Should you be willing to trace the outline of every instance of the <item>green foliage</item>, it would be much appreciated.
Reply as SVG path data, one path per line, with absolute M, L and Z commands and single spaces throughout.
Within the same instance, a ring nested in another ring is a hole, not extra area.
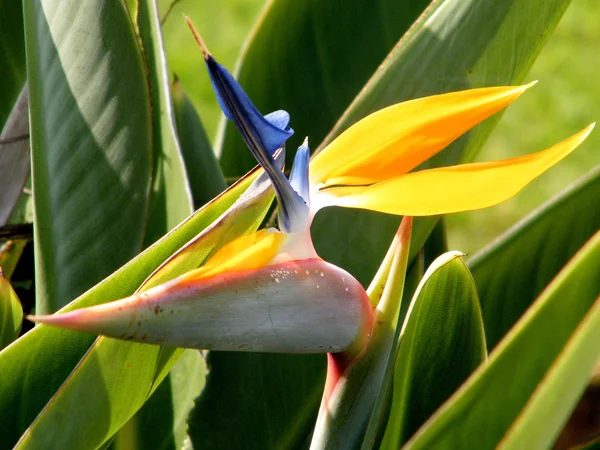
M 22 256 L 25 243 L 0 245 L 0 263 L 7 274 L 25 272 L 35 283 L 35 304 L 29 304 L 0 273 L 0 449 L 90 448 L 137 449 L 226 448 L 549 448 L 555 442 L 583 392 L 600 357 L 600 214 L 596 205 L 600 192 L 599 167 L 538 209 L 465 264 L 457 252 L 449 252 L 445 218 L 415 218 L 410 246 L 389 247 L 399 219 L 365 211 L 330 208 L 317 215 L 311 234 L 320 257 L 346 269 L 366 286 L 377 314 L 372 339 L 326 394 L 318 414 L 326 380 L 331 383 L 332 355 L 327 374 L 324 355 L 201 352 L 129 342 L 41 325 L 20 334 L 23 312 L 50 313 L 106 303 L 158 286 L 202 265 L 225 244 L 266 224 L 273 199 L 268 179 L 256 169 L 226 190 L 225 175 L 237 178 L 256 164 L 232 126 L 221 127 L 213 148 L 203 125 L 216 122 L 214 116 L 200 114 L 186 92 L 198 103 L 198 85 L 209 85 L 203 72 L 191 83 L 188 69 L 202 63 L 201 51 L 177 49 L 182 28 L 189 45 L 191 39 L 179 14 L 184 7 L 209 18 L 216 33 L 244 34 L 210 13 L 233 5 L 246 15 L 258 8 L 253 4 L 176 2 L 166 23 L 160 21 L 170 3 L 151 0 L 24 0 L 22 4 L 0 0 L 0 125 L 4 127 L 19 93 L 28 82 L 34 217 L 34 262 Z M 475 87 L 521 83 L 567 7 L 570 0 L 484 2 L 473 0 L 385 0 L 375 6 L 369 1 L 269 0 L 238 62 L 239 80 L 262 113 L 287 109 L 296 133 L 288 145 L 287 168 L 305 134 L 316 152 L 360 118 L 391 104 L 425 95 Z M 27 140 L 23 140 L 16 165 L 11 143 L 0 143 L 0 231 L 6 221 L 20 220 L 27 174 Z M 440 166 L 473 160 L 500 118 L 499 114 L 479 125 L 423 166 Z M 221 38 L 206 42 L 217 57 Z M 173 81 L 168 65 L 186 75 Z
M 141 55 L 128 17 L 121 4 L 113 2 L 46 1 L 40 2 L 26 0 L 24 4 L 25 31 L 27 38 L 27 60 L 30 101 L 32 145 L 32 172 L 36 223 L 45 225 L 35 226 L 37 313 L 54 312 L 107 276 L 137 254 L 141 250 L 148 207 L 148 190 L 151 182 L 152 136 L 149 93 Z M 137 114 L 129 113 L 130 105 L 136 105 Z
M 0 350 L 5 347 L 17 338 L 21 329 L 21 324 L 23 316 L 22 308 L 18 298 L 10 283 L 4 276 L 0 268 Z
M 533 212 L 491 245 L 475 255 L 468 262 L 478 286 L 482 305 L 488 347 L 489 351 L 497 344 L 529 307 L 540 293 L 583 244 L 600 228 L 600 212 L 595 206 L 600 195 L 600 167 L 597 167 L 563 192 Z
M 600 279 L 597 275 L 600 255 L 600 233 L 596 235 L 582 248 L 538 298 L 529 311 L 505 337 L 500 344 L 490 355 L 488 363 L 478 369 L 461 388 L 430 420 L 407 445 L 407 449 L 428 448 L 493 448 L 506 436 L 512 440 L 515 433 L 522 433 L 529 439 L 533 439 L 541 449 L 552 443 L 581 392 L 600 354 L 597 346 L 587 344 L 589 321 L 597 320 L 597 301 L 600 290 Z M 572 345 L 579 348 L 572 355 L 573 370 L 581 369 L 584 382 L 573 383 L 565 391 L 565 397 L 561 398 L 562 408 L 549 411 L 538 409 L 537 413 L 554 422 L 554 426 L 544 432 L 536 428 L 545 426 L 543 418 L 532 418 L 528 410 L 539 403 L 541 409 L 556 393 L 544 383 L 546 377 L 561 390 L 562 381 L 554 377 L 567 376 L 569 372 L 561 358 L 561 351 Z M 534 426 L 524 431 L 520 420 L 530 421 Z
M 406 319 L 397 358 L 390 412 L 385 436 L 381 448 L 388 449 L 400 448 L 416 431 L 456 390 L 468 377 L 475 368 L 485 361 L 487 356 L 483 323 L 475 284 L 460 254 L 451 251 L 439 257 L 430 267 L 414 297 Z

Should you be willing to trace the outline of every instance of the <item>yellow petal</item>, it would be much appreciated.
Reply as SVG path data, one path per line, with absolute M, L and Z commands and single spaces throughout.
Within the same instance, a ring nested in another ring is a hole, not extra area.
M 255 269 L 269 264 L 278 254 L 283 245 L 290 236 L 273 229 L 263 229 L 253 233 L 244 235 L 234 240 L 223 247 L 210 258 L 205 265 L 184 275 L 185 280 L 203 278 L 226 272 Z
M 314 157 L 310 165 L 310 181 L 312 186 L 335 184 L 332 179 L 342 177 L 352 177 L 358 179 L 368 179 L 372 182 L 395 177 L 408 172 L 437 153 L 474 126 L 514 101 L 528 88 L 535 83 L 524 86 L 516 87 L 497 87 L 474 89 L 427 97 L 401 103 L 381 110 L 366 117 L 348 129 Z
M 436 215 L 485 208 L 499 203 L 513 196 L 530 182 L 570 153 L 586 138 L 593 128 L 594 123 L 583 130 L 562 142 L 548 149 L 529 155 L 498 161 L 460 165 L 414 172 L 365 187 L 345 187 L 327 189 L 323 192 L 331 196 L 328 200 L 329 204 L 373 210 L 391 214 L 417 216 Z

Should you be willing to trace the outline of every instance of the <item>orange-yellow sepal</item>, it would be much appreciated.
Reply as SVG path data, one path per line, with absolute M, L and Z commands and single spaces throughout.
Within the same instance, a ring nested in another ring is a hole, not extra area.
M 525 186 L 570 153 L 583 142 L 595 125 L 593 123 L 580 132 L 548 149 L 532 154 L 504 160 L 460 165 L 420 171 L 399 176 L 367 186 L 349 186 L 332 188 L 322 191 L 329 195 L 327 203 L 341 206 L 366 209 L 397 215 L 423 216 L 445 214 L 489 207 L 506 200 L 518 193 Z
M 187 279 L 197 279 L 229 272 L 255 269 L 266 265 L 272 261 L 278 254 L 290 236 L 275 229 L 262 229 L 256 232 L 241 236 L 227 244 L 212 256 L 209 259 L 205 265 L 184 275 Z
M 381 110 L 370 115 L 349 128 L 312 159 L 310 167 L 310 184 L 317 187 L 344 184 L 360 185 L 396 177 L 410 171 L 440 151 L 457 138 L 482 121 L 505 107 L 518 98 L 523 92 L 535 83 L 524 86 L 512 87 L 493 87 L 467 90 L 432 96 L 404 102 Z

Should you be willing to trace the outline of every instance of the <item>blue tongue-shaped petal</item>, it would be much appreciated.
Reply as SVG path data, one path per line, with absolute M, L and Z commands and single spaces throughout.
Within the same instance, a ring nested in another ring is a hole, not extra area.
M 212 86 L 216 94 L 218 102 L 226 117 L 235 123 L 238 127 L 243 126 L 262 147 L 272 156 L 274 152 L 286 142 L 288 138 L 292 136 L 294 132 L 289 126 L 289 114 L 282 110 L 273 112 L 263 117 L 231 74 L 210 55 L 204 58 L 208 67 Z M 235 99 L 235 104 L 232 104 L 232 99 Z
M 295 157 L 290 176 L 290 183 L 293 188 L 303 199 L 308 206 L 310 206 L 309 191 L 309 166 L 310 150 L 308 144 L 308 139 L 306 138 L 303 143 L 298 149 Z
M 209 71 L 210 79 L 220 105 L 225 115 L 234 122 L 253 155 L 268 175 L 274 188 L 279 204 L 279 226 L 282 231 L 290 233 L 304 231 L 308 223 L 308 206 L 293 188 L 273 159 L 273 153 L 284 144 L 287 139 L 293 134 L 293 130 L 288 126 L 290 116 L 284 111 L 275 111 L 264 118 L 252 103 L 241 87 L 229 72 L 216 61 L 208 51 L 201 38 L 194 28 L 190 21 L 186 19 L 200 47 Z

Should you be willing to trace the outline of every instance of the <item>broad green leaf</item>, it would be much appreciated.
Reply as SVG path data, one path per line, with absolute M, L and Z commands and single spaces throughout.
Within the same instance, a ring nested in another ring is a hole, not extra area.
M 476 289 L 470 273 L 458 252 L 448 252 L 436 259 L 426 273 L 412 301 L 401 335 L 394 376 L 393 396 L 382 449 L 398 449 L 467 378 L 486 358 L 486 350 L 482 316 Z
M 386 256 L 368 290 L 368 295 L 375 310 L 372 335 L 364 350 L 349 364 L 345 361 L 350 355 L 345 354 L 328 355 L 328 376 L 317 422 L 311 443 L 311 450 L 331 448 L 354 448 L 360 445 L 371 422 L 374 429 L 377 425 L 377 420 L 371 420 L 372 416 L 381 416 L 384 412 L 388 388 L 391 381 L 400 331 L 400 314 L 406 275 L 412 226 L 412 218 L 408 217 L 404 219 Z
M 9 281 L 4 276 L 0 267 L 0 350 L 4 348 L 18 337 L 20 332 L 23 317 L 23 313 L 21 304 Z
M 488 362 L 477 370 L 466 382 L 423 426 L 404 448 L 409 449 L 468 448 L 495 448 L 528 407 L 528 402 L 534 399 L 536 389 L 552 372 L 551 368 L 554 362 L 560 367 L 559 355 L 568 349 L 567 343 L 585 319 L 600 291 L 600 232 L 597 232 L 555 278 L 489 356 Z M 552 413 L 554 419 L 568 416 L 571 407 L 566 400 Z M 576 382 L 572 388 L 577 389 Z
M 204 385 L 207 369 L 203 356 L 197 350 L 186 350 L 171 370 L 168 377 L 164 380 L 140 410 L 119 432 L 113 441 L 111 449 L 120 450 L 152 449 L 157 450 L 177 450 L 183 448 L 183 444 L 187 436 L 187 416 L 194 404 L 194 400 L 200 393 Z
M 37 449 L 40 445 L 50 443 L 58 449 L 68 445 L 78 447 L 90 445 L 99 446 L 114 434 L 143 406 L 149 395 L 153 393 L 185 350 L 123 341 L 100 335 L 64 383 L 24 434 L 17 448 Z M 204 230 L 208 237 L 199 241 L 207 248 L 199 247 L 199 253 L 206 255 L 225 244 L 223 236 L 237 237 L 228 228 L 211 225 Z M 268 211 L 270 202 L 262 209 L 246 208 L 238 218 L 239 222 L 258 226 Z M 70 422 L 69 426 L 56 429 L 55 424 L 67 411 L 78 419 Z M 187 271 L 188 267 L 184 259 L 181 264 L 169 270 L 169 280 Z M 144 281 L 139 291 L 148 289 L 152 284 Z M 237 226 L 238 235 L 250 231 Z M 272 198 L 270 190 L 264 189 L 262 194 Z M 186 257 L 196 261 L 196 255 L 186 253 Z M 95 426 L 82 426 L 93 422 Z M 86 402 L 79 402 L 84 395 Z M 229 209 L 223 215 L 229 215 Z M 189 373 L 190 378 L 196 373 Z M 111 408 L 104 407 L 108 403 Z M 187 381 L 193 383 L 193 378 Z
M 3 127 L 26 80 L 25 49 L 23 22 L 23 10 L 21 1 L 8 0 L 0 0 L 0 37 L 0 61 L 2 61 L 2 70 L 0 70 L 0 105 L 0 128 Z
M 377 110 L 395 103 L 432 94 L 485 86 L 517 84 L 521 82 L 568 5 L 570 0 L 550 0 L 542 5 L 536 0 L 509 0 L 498 2 L 483 2 L 476 0 L 442 0 L 432 4 L 394 48 L 322 143 L 320 148 L 358 120 Z M 323 258 L 346 269 L 364 283 L 370 279 L 398 224 L 398 219 L 361 211 L 342 211 L 331 207 L 318 215 L 312 230 L 316 249 Z M 472 161 L 501 115 L 496 115 L 475 128 L 429 161 L 427 167 Z M 422 218 L 414 221 L 414 243 L 423 230 L 432 229 L 436 219 Z M 338 252 L 338 248 L 346 242 L 353 242 L 353 252 Z M 523 149 L 523 153 L 530 153 L 541 149 Z
M 64 330 L 42 325 L 27 333 L 11 346 L 0 353 L 0 371 L 3 375 L 0 387 L 0 416 L 3 422 L 3 433 L 0 433 L 0 448 L 12 448 L 21 435 L 64 382 L 97 337 L 88 334 L 71 332 Z M 134 293 L 155 270 L 175 252 L 205 229 L 233 204 L 246 189 L 255 177 L 256 173 L 243 179 L 185 221 L 178 227 L 106 279 L 88 291 L 62 311 L 68 311 L 126 297 Z
M 175 132 L 175 124 L 164 48 L 156 4 L 156 0 L 138 0 L 137 21 L 146 68 L 151 98 L 152 130 L 152 139 L 154 162 L 151 199 L 144 244 L 149 246 L 193 212 L 192 198 L 180 147 Z
M 468 261 L 479 291 L 484 319 L 488 349 L 492 349 L 527 309 L 538 295 L 582 245 L 600 228 L 600 211 L 597 207 L 597 202 L 600 197 L 600 166 L 596 168 L 526 217 L 488 247 L 477 253 Z
M 0 190 L 2 194 L 0 202 L 0 225 L 6 224 L 10 218 L 17 204 L 30 173 L 30 155 L 29 146 L 28 93 L 27 84 L 22 90 L 0 135 L 0 172 L 2 176 L 0 180 Z
M 524 409 L 500 444 L 498 449 L 549 448 L 558 436 L 561 429 L 567 421 L 577 402 L 589 381 L 600 356 L 600 349 L 598 345 L 600 341 L 600 297 L 598 297 L 593 306 L 578 326 L 544 378 L 538 386 Z
M 46 0 L 42 1 L 24 0 L 24 8 L 29 88 L 33 186 L 35 209 L 35 236 L 37 313 L 53 312 L 111 273 L 138 253 L 141 248 L 148 206 L 147 197 L 151 177 L 150 106 L 142 61 L 129 19 L 122 3 L 112 1 Z
M 288 148 L 296 149 L 307 135 L 313 144 L 319 144 L 397 42 L 428 4 L 430 0 L 380 0 L 375 8 L 369 0 L 356 0 L 350 5 L 342 0 L 307 0 L 303 1 L 275 0 L 268 3 L 250 38 L 242 58 L 238 79 L 254 103 L 264 114 L 279 109 L 286 109 L 291 114 L 291 125 L 297 134 L 289 140 Z M 239 176 L 254 166 L 254 160 L 234 127 L 227 125 L 221 155 L 221 164 L 226 176 Z M 290 167 L 295 153 L 289 152 L 285 166 Z
M 173 105 L 177 128 L 177 134 L 179 138 L 187 175 L 189 181 L 194 202 L 199 207 L 226 189 L 226 183 L 199 116 L 196 110 L 179 81 L 175 79 L 172 86 Z

